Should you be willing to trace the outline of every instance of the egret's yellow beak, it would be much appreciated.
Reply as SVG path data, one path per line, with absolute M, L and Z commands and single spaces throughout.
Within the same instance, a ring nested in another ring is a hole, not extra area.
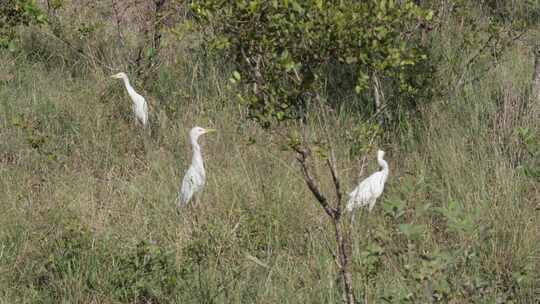
M 204 133 L 208 133 L 215 132 L 218 130 L 214 129 L 205 129 L 206 132 Z
M 119 73 L 117 74 L 112 75 L 109 77 L 114 78 L 118 78 L 116 79 L 121 78 L 122 78 L 121 73 Z

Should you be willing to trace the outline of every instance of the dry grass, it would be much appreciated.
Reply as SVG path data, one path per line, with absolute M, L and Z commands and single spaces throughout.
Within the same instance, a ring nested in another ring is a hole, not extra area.
M 328 247 L 333 247 L 327 220 L 303 183 L 293 154 L 282 148 L 285 140 L 246 121 L 221 70 L 190 53 L 165 63 L 147 95 L 152 101 L 155 125 L 152 137 L 133 126 L 129 101 L 120 83 L 109 80 L 103 72 L 75 73 L 65 66 L 54 67 L 33 60 L 0 55 L 0 64 L 12 78 L 0 78 L 0 202 L 4 208 L 0 220 L 0 298 L 4 303 L 57 302 L 103 303 L 188 302 L 326 303 L 339 301 L 335 270 Z M 501 66 L 474 86 L 466 87 L 453 103 L 438 101 L 425 111 L 414 139 L 403 143 L 394 138 L 384 144 L 392 172 L 384 195 L 372 214 L 353 228 L 353 268 L 357 294 L 368 302 L 417 303 L 430 301 L 428 294 L 441 303 L 493 303 L 497 300 L 519 303 L 533 303 L 538 295 L 540 229 L 538 225 L 538 181 L 523 174 L 518 162 L 523 158 L 514 133 L 517 126 L 540 130 L 534 111 L 516 112 L 516 103 L 527 101 L 526 90 L 530 76 L 528 59 L 519 52 L 509 52 Z M 173 203 L 191 155 L 187 133 L 193 125 L 217 128 L 219 132 L 201 138 L 209 178 L 199 207 L 179 217 Z M 312 131 L 334 146 L 345 190 L 351 189 L 357 180 L 358 158 L 351 155 L 349 129 L 358 123 L 353 113 L 322 111 L 313 115 Z M 323 189 L 331 189 L 331 182 L 321 159 L 314 158 L 314 165 Z M 492 97 L 494 92 L 501 92 L 501 100 Z M 375 169 L 371 155 L 369 172 Z M 539 103 L 530 103 L 530 109 L 536 109 Z M 136 264 L 140 256 L 146 264 Z

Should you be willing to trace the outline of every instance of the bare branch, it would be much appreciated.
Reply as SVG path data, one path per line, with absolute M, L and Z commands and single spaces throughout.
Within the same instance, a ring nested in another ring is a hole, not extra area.
M 341 204 L 342 200 L 341 187 L 335 163 L 335 156 L 334 151 L 331 151 L 331 157 L 326 162 L 331 173 L 336 193 L 336 208 L 332 208 L 328 203 L 327 198 L 322 194 L 313 177 L 307 163 L 307 159 L 311 153 L 307 142 L 308 136 L 307 120 L 304 112 L 302 127 L 303 143 L 292 147 L 297 153 L 297 159 L 300 164 L 304 179 L 308 187 L 320 204 L 330 218 L 333 226 L 336 240 L 336 251 L 330 250 L 338 267 L 340 275 L 342 279 L 343 288 L 342 289 L 344 302 L 351 304 L 356 303 L 354 293 L 352 275 L 349 268 L 349 260 L 350 238 L 347 238 L 342 229 Z
M 336 196 L 336 207 L 335 205 L 336 215 L 338 219 L 341 215 L 342 205 L 342 195 L 340 181 L 338 174 L 337 174 L 335 155 L 334 151 L 332 149 L 331 153 L 331 157 L 327 159 L 327 165 L 330 171 L 334 185 Z
M 334 160 L 328 160 L 327 164 L 330 170 L 334 184 L 337 198 L 336 209 L 329 206 L 327 199 L 321 192 L 319 188 L 316 184 L 307 164 L 307 159 L 310 155 L 310 149 L 298 146 L 291 147 L 297 152 L 297 159 L 300 164 L 304 179 L 308 187 L 332 221 L 336 240 L 337 250 L 337 257 L 333 249 L 331 252 L 339 269 L 340 275 L 343 280 L 343 298 L 346 303 L 350 304 L 355 303 L 355 299 L 352 281 L 352 275 L 349 269 L 349 262 L 350 260 L 348 250 L 350 247 L 350 239 L 344 236 L 342 229 L 341 212 L 341 195 L 340 184 Z M 333 152 L 331 158 L 334 159 Z
M 352 281 L 352 275 L 349 269 L 349 255 L 347 249 L 349 241 L 344 237 L 341 224 L 342 223 L 339 219 L 333 218 L 335 235 L 338 249 L 339 257 L 340 272 L 343 279 L 343 293 L 344 301 L 349 304 L 356 303 L 354 293 Z
M 297 159 L 301 166 L 302 174 L 303 172 L 304 179 L 308 187 L 327 214 L 329 216 L 334 219 L 336 215 L 336 210 L 330 207 L 328 203 L 327 199 L 321 192 L 319 188 L 316 184 L 314 179 L 308 167 L 307 163 L 307 159 L 310 154 L 310 150 L 307 148 L 292 147 L 297 153 Z

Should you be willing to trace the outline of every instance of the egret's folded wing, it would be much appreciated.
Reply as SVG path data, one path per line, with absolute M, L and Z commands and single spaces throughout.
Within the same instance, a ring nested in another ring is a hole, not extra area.
M 194 193 L 194 185 L 193 176 L 191 168 L 190 168 L 184 177 L 183 180 L 181 188 L 177 201 L 177 206 L 180 207 L 185 207 L 190 200 Z

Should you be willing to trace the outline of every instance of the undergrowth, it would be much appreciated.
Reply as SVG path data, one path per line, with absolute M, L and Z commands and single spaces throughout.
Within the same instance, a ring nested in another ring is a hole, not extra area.
M 67 46 L 38 32 L 27 34 L 23 49 L 15 53 L 3 52 L 0 60 L 0 130 L 0 228 L 0 298 L 3 303 L 207 303 L 240 302 L 263 303 L 339 303 L 338 280 L 331 251 L 333 238 L 326 220 L 306 188 L 293 157 L 278 133 L 266 132 L 245 119 L 247 114 L 239 107 L 229 81 L 229 68 L 181 45 L 182 55 L 172 56 L 178 47 L 173 42 L 162 51 L 164 59 L 154 79 L 144 84 L 134 79 L 135 88 L 149 98 L 154 123 L 151 137 L 134 126 L 130 102 L 120 83 L 107 79 L 107 69 L 96 69 L 69 51 L 59 51 Z M 530 95 L 531 57 L 527 48 L 518 44 L 509 48 L 495 65 L 467 76 L 471 78 L 455 95 L 443 95 L 420 109 L 421 114 L 396 133 L 380 136 L 370 150 L 361 150 L 358 136 L 366 127 L 350 105 L 313 109 L 311 125 L 314 134 L 331 135 L 324 144 L 334 146 L 345 191 L 358 183 L 358 160 L 363 153 L 369 153 L 368 173 L 375 170 L 373 147 L 385 149 L 391 172 L 384 194 L 373 211 L 352 226 L 352 267 L 358 298 L 367 303 L 536 303 L 539 297 L 539 187 L 538 170 L 540 102 Z M 194 125 L 219 129 L 201 142 L 209 178 L 199 206 L 183 216 L 178 216 L 173 203 L 191 155 L 187 132 Z M 331 179 L 323 174 L 324 156 L 313 162 L 325 189 L 330 189 Z M 451 62 L 442 63 L 439 71 L 450 71 Z M 118 58 L 109 58 L 111 64 L 124 65 Z M 448 49 L 455 57 L 459 50 Z

